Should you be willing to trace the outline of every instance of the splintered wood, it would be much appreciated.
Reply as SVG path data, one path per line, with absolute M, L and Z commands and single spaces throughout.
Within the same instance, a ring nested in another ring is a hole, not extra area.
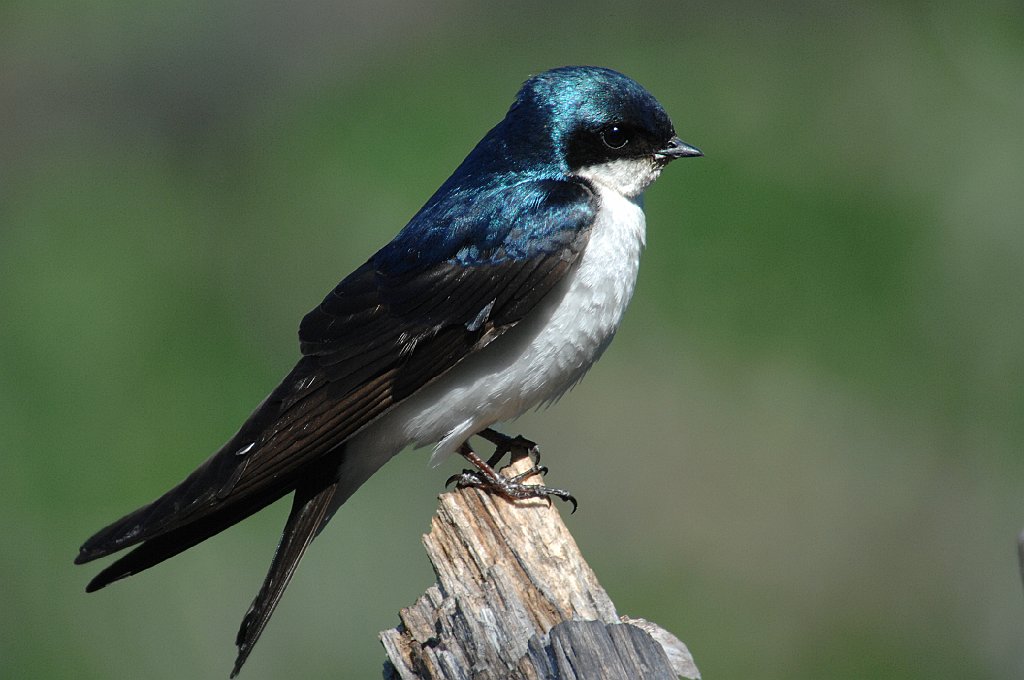
M 591 680 L 700 678 L 686 645 L 650 621 L 621 617 L 583 557 L 555 507 L 545 499 L 512 502 L 475 489 L 458 489 L 440 496 L 439 508 L 423 541 L 438 580 L 411 606 L 400 611 L 401 625 L 380 634 L 389 658 L 384 667 L 384 678 L 408 680 Z M 509 475 L 527 470 L 532 463 L 524 456 L 504 472 Z M 542 483 L 539 475 L 528 482 Z

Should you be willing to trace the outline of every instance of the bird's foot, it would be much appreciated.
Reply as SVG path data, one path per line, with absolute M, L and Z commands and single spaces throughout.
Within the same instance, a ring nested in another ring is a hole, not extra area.
M 510 501 L 523 500 L 533 498 L 548 498 L 554 496 L 572 504 L 572 514 L 577 510 L 577 500 L 567 490 L 536 484 L 524 484 L 523 480 L 535 474 L 545 474 L 548 469 L 535 463 L 527 470 L 511 477 L 506 477 L 492 467 L 495 463 L 483 461 L 465 442 L 458 451 L 478 470 L 465 470 L 447 479 L 446 486 L 454 482 L 458 488 L 472 487 L 495 493 Z M 526 448 L 528 453 L 536 450 L 535 445 L 522 437 L 512 438 L 500 435 L 511 442 L 521 440 L 530 446 Z M 521 443 L 516 443 L 516 448 L 522 448 Z M 502 457 L 496 452 L 499 461 Z

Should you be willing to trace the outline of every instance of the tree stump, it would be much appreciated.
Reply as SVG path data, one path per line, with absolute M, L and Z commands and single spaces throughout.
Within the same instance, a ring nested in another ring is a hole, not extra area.
M 422 539 L 438 580 L 413 605 L 400 611 L 400 625 L 379 635 L 388 655 L 383 672 L 386 680 L 591 680 L 700 678 L 687 647 L 672 634 L 645 620 L 620 617 L 566 528 L 557 509 L 545 499 L 512 502 L 469 487 L 442 494 L 429 533 Z M 503 472 L 510 475 L 528 470 L 532 462 L 524 455 Z M 543 483 L 538 475 L 529 483 Z

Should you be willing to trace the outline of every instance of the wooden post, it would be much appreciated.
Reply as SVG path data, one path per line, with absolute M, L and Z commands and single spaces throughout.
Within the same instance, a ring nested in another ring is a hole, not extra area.
M 385 680 L 575 680 L 698 679 L 699 673 L 686 646 L 672 634 L 645 620 L 620 617 L 566 528 L 557 509 L 545 499 L 511 502 L 471 488 L 444 493 L 423 542 L 438 579 L 413 605 L 400 611 L 401 625 L 379 634 L 389 658 L 384 667 Z M 527 470 L 532 463 L 524 456 L 505 470 L 506 475 Z M 529 482 L 542 483 L 538 476 Z

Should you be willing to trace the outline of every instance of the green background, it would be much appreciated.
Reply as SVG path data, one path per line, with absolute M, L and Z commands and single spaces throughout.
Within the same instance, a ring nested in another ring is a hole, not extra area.
M 224 441 L 295 360 L 297 322 L 333 285 L 396 232 L 504 111 L 528 74 L 571 62 L 607 65 L 634 76 L 661 100 L 683 137 L 707 155 L 672 165 L 647 195 L 648 245 L 634 302 L 616 342 L 585 382 L 555 406 L 507 427 L 542 442 L 551 483 L 570 487 L 582 503 L 568 525 L 621 612 L 656 621 L 688 642 L 706 678 L 1024 678 L 1024 606 L 1014 540 L 1024 524 L 1024 10 L 1020 2 L 604 2 L 288 2 L 21 2 L 0 5 L 0 576 L 0 676 L 7 678 L 220 678 L 230 670 L 235 630 L 269 563 L 287 508 L 282 503 L 169 563 L 91 596 L 82 591 L 97 566 L 72 567 L 78 544 L 96 529 L 169 488 Z M 421 452 L 400 455 L 356 495 L 309 552 L 242 678 L 373 678 L 384 656 L 375 636 L 433 580 L 419 543 L 444 480 L 460 461 L 432 471 Z

